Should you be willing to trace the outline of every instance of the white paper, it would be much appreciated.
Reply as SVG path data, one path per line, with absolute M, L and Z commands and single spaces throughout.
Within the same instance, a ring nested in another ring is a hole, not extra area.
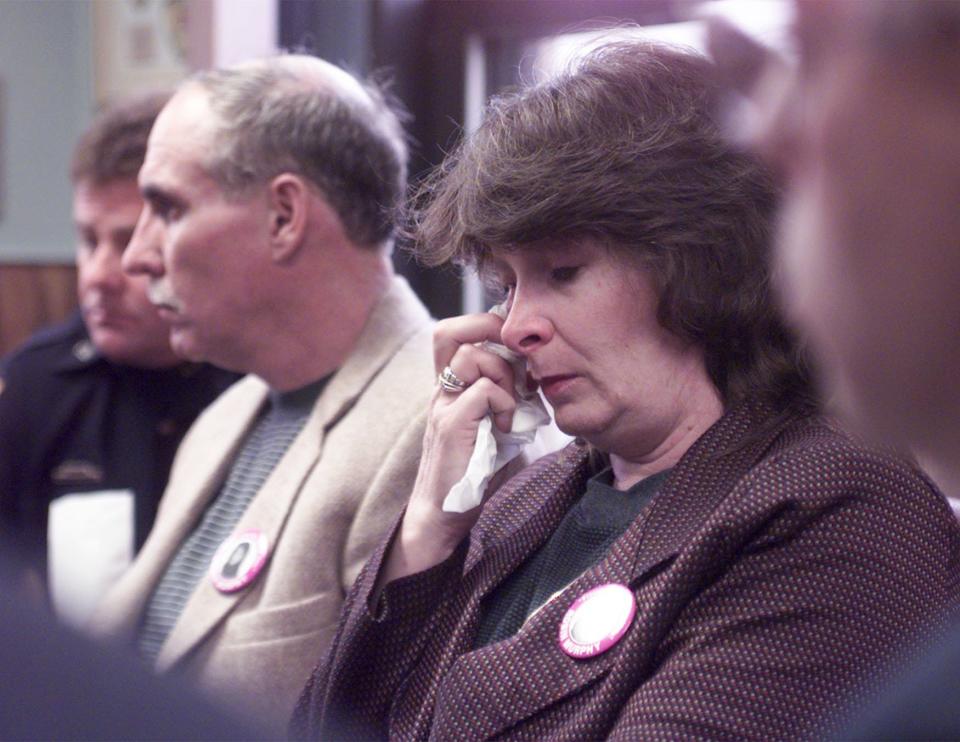
M 446 512 L 465 512 L 479 506 L 488 483 L 495 473 L 521 453 L 525 446 L 533 442 L 540 427 L 552 422 L 539 393 L 527 390 L 526 360 L 499 343 L 483 342 L 480 347 L 503 358 L 513 367 L 516 391 L 520 399 L 514 412 L 510 433 L 505 433 L 494 427 L 490 414 L 480 422 L 473 451 L 463 478 L 452 487 L 443 502 L 442 509 Z M 503 318 L 505 313 L 498 305 L 489 311 Z
M 77 627 L 83 626 L 108 588 L 118 579 L 131 563 L 134 549 L 134 499 L 132 490 L 109 490 L 65 495 L 54 500 L 49 506 L 48 523 L 48 584 L 55 612 L 64 622 Z
M 948 497 L 947 499 L 955 515 L 960 519 L 960 499 Z

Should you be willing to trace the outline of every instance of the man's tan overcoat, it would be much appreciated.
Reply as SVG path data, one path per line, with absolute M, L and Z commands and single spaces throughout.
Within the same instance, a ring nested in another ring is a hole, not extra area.
M 237 704 L 281 734 L 302 686 L 332 638 L 343 598 L 361 567 L 408 498 L 416 473 L 426 412 L 434 381 L 430 316 L 403 279 L 397 278 L 370 318 L 352 355 L 325 385 L 306 424 L 238 523 L 236 532 L 256 527 L 268 535 L 271 549 L 269 560 L 253 584 L 233 594 L 223 594 L 204 576 L 156 659 L 159 672 L 183 671 L 215 696 Z M 249 375 L 225 392 L 196 422 L 179 450 L 152 534 L 127 574 L 106 597 L 92 624 L 94 634 L 134 639 L 147 602 L 168 565 L 220 487 L 243 440 L 269 395 L 265 382 Z

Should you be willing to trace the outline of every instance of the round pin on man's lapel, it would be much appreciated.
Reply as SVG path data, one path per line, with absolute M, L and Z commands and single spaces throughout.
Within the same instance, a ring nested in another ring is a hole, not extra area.
M 214 586 L 221 592 L 232 593 L 245 587 L 257 577 L 267 560 L 269 552 L 269 541 L 266 535 L 258 529 L 248 529 L 226 539 L 216 551 L 211 562 L 209 574 Z
M 593 588 L 573 602 L 561 622 L 559 633 L 559 642 L 563 651 L 570 656 L 578 659 L 596 656 L 608 650 L 620 640 L 630 627 L 636 612 L 636 601 L 632 591 L 623 584 L 609 583 Z

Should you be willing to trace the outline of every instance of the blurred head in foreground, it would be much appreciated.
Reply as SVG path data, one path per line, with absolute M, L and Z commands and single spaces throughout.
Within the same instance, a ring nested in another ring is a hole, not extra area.
M 786 306 L 816 350 L 833 402 L 863 433 L 911 447 L 948 490 L 958 491 L 957 452 L 960 448 L 960 341 L 960 137 L 960 2 L 948 1 L 921 3 L 859 3 L 826 1 L 796 4 L 800 61 L 796 71 L 782 67 L 761 84 L 768 104 L 758 146 L 785 176 L 786 192 L 778 255 Z

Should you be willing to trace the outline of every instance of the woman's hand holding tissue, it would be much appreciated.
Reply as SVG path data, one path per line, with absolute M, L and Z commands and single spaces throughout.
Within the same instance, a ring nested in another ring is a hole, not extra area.
M 519 398 L 513 365 L 481 343 L 499 343 L 503 320 L 493 313 L 461 316 L 439 322 L 434 333 L 434 363 L 438 376 L 449 366 L 455 377 L 467 385 L 461 392 L 445 391 L 438 385 L 431 404 L 418 476 L 399 531 L 394 541 L 382 579 L 383 583 L 424 570 L 441 562 L 451 554 L 479 517 L 480 506 L 464 512 L 453 512 L 444 509 L 444 502 L 453 487 L 463 480 L 474 451 L 481 422 L 490 419 L 498 431 L 509 433 Z M 519 383 L 526 385 L 525 377 Z

